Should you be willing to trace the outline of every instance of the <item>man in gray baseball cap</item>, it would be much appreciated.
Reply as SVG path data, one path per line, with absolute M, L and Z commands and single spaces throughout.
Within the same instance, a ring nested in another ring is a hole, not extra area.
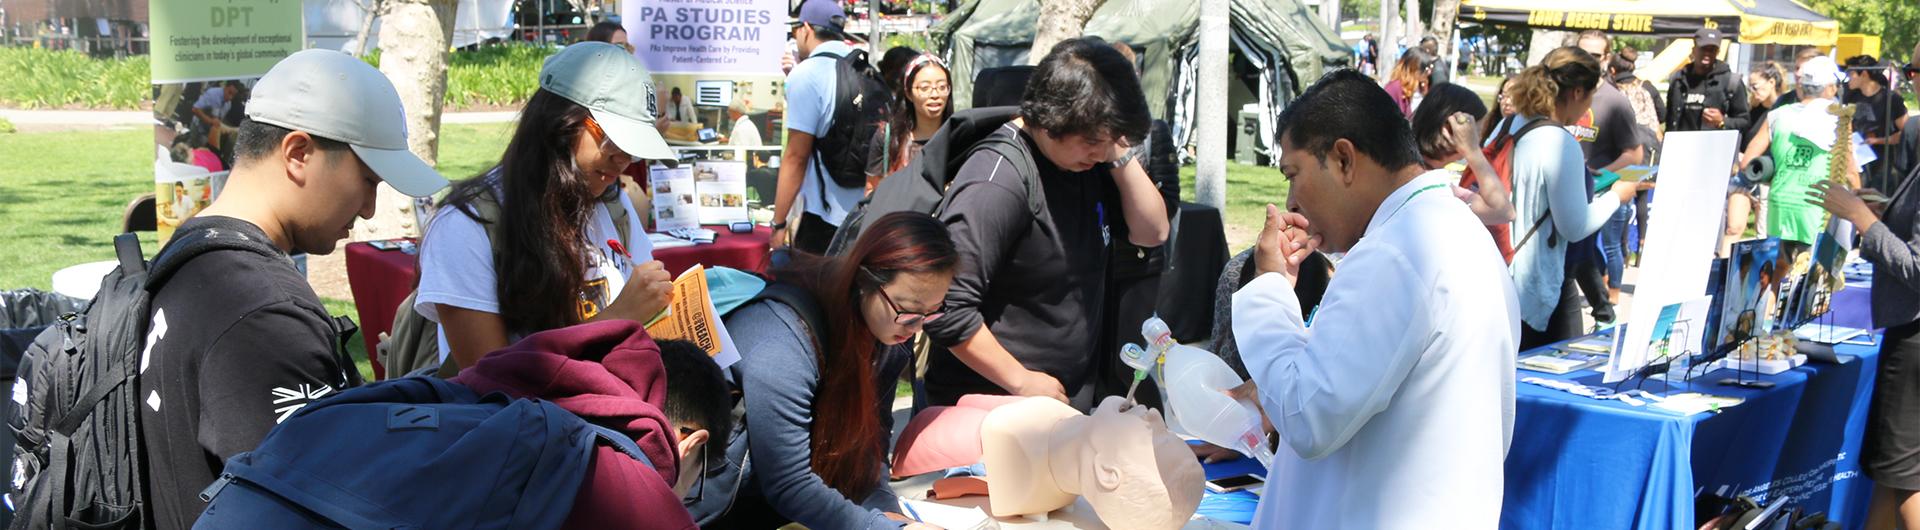
M 343 325 L 338 324 L 286 253 L 330 254 L 356 219 L 373 216 L 377 184 L 384 181 L 407 195 L 429 196 L 448 182 L 407 150 L 404 112 L 394 86 L 377 70 L 352 56 L 333 51 L 308 50 L 286 57 L 257 82 L 234 146 L 235 162 L 222 193 L 210 207 L 178 226 L 172 242 L 225 238 L 268 243 L 279 252 L 215 251 L 188 258 L 151 298 L 153 311 L 139 372 L 140 434 L 152 529 L 189 528 L 207 505 L 197 494 L 222 473 L 227 458 L 254 449 L 273 427 L 307 404 L 359 383 L 358 369 L 342 348 Z

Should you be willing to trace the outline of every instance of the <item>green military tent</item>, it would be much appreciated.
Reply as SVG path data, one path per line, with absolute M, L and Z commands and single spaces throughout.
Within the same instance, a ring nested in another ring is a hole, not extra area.
M 1279 114 L 1299 91 L 1328 71 L 1351 64 L 1351 51 L 1325 23 L 1297 0 L 1229 0 L 1234 79 L 1240 82 L 1230 84 L 1229 110 L 1237 115 L 1242 108 L 1251 105 L 1258 119 L 1242 125 L 1258 143 L 1258 151 L 1269 156 L 1277 153 L 1275 126 Z M 1197 70 L 1199 2 L 1155 0 L 1106 0 L 1085 26 L 1085 34 L 1130 45 L 1137 53 L 1144 88 L 1155 118 L 1169 121 L 1176 145 L 1187 145 L 1192 135 Z M 962 109 L 972 101 L 972 79 L 982 69 L 1027 63 L 1040 9 L 1038 0 L 968 0 L 932 30 L 934 41 L 951 65 L 954 88 L 953 99 Z

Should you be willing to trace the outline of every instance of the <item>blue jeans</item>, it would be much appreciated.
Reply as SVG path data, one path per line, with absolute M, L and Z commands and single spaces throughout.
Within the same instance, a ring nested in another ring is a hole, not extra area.
M 1621 289 L 1625 262 L 1625 240 L 1629 223 L 1633 218 L 1633 208 L 1629 205 L 1622 205 L 1603 227 L 1600 233 L 1602 254 L 1608 278 L 1607 283 L 1610 289 Z

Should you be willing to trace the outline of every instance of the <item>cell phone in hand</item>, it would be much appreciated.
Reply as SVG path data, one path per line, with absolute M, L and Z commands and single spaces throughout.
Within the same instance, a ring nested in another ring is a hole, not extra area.
M 1224 493 L 1254 488 L 1264 484 L 1265 480 L 1264 475 L 1248 474 L 1231 476 L 1207 481 L 1206 488 L 1215 493 Z

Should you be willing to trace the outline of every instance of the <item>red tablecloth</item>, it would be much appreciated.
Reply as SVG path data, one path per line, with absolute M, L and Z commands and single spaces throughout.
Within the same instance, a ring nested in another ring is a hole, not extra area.
M 414 290 L 419 274 L 417 256 L 395 250 L 383 251 L 363 242 L 346 245 L 346 263 L 351 289 L 357 308 L 359 324 L 377 378 L 384 378 L 384 369 L 377 358 L 376 348 L 379 334 L 389 331 L 399 305 Z M 761 226 L 747 234 L 733 234 L 724 227 L 707 227 L 718 232 L 715 243 L 657 250 L 653 258 L 663 262 L 669 273 L 676 276 L 695 265 L 720 266 L 755 272 L 764 271 L 771 229 Z
M 384 378 L 384 368 L 380 363 L 376 348 L 379 334 L 389 331 L 399 305 L 413 290 L 419 274 L 417 256 L 396 250 L 380 250 L 363 241 L 346 245 L 346 265 L 351 291 L 356 305 L 361 332 L 376 378 Z

